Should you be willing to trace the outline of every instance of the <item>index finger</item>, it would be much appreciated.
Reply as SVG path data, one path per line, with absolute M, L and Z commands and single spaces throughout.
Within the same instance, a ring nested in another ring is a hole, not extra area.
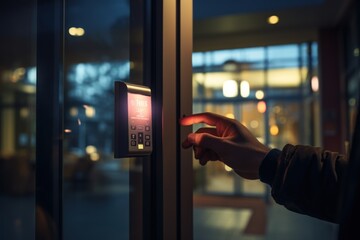
M 187 126 L 192 125 L 198 123 L 203 123 L 207 124 L 211 126 L 217 126 L 217 124 L 225 119 L 226 118 L 222 116 L 217 114 L 206 112 L 208 113 L 202 113 L 194 114 L 189 116 L 183 117 L 185 118 L 180 119 L 180 124 L 184 126 Z

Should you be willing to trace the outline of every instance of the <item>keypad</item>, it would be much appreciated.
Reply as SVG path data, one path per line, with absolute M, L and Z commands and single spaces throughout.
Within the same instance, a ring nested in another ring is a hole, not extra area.
M 146 149 L 151 147 L 151 127 L 148 125 L 140 125 L 136 123 L 134 123 L 130 125 L 131 132 L 130 130 L 130 145 L 131 149 L 136 150 L 146 150 Z

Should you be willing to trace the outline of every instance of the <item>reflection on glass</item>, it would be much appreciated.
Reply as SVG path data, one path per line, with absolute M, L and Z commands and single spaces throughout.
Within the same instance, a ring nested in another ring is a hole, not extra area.
M 4 0 L 0 9 L 0 26 L 2 34 L 0 48 L 2 57 L 0 61 L 0 213 L 0 239 L 29 240 L 35 239 L 35 134 L 35 107 L 36 89 L 35 84 L 36 80 L 35 71 L 36 48 L 35 43 L 36 34 L 35 29 L 36 24 L 35 1 L 29 1 L 25 4 L 16 0 L 12 1 Z
M 269 110 L 269 126 L 270 140 L 269 145 L 273 147 L 281 148 L 287 143 L 294 144 L 298 144 L 301 138 L 300 133 L 302 127 L 300 124 L 300 119 L 303 118 L 299 103 L 290 103 L 272 102 L 271 106 Z
M 319 142 L 319 118 L 317 109 L 318 103 L 318 87 L 317 76 L 308 73 L 315 74 L 317 65 L 316 42 L 260 47 L 244 49 L 233 49 L 193 53 L 193 96 L 194 100 L 193 111 L 198 112 L 210 111 L 236 119 L 246 126 L 260 141 L 272 147 L 282 148 L 284 144 L 289 143 L 297 144 L 302 143 L 307 144 Z M 262 184 L 251 184 L 239 179 L 230 169 L 224 170 L 225 166 L 221 163 L 211 163 L 205 168 L 199 167 L 197 161 L 194 161 L 195 180 L 196 184 L 194 189 L 195 193 L 211 193 L 249 194 L 253 193 L 264 194 L 266 190 Z M 311 58 L 312 66 L 308 65 Z
M 199 165 L 198 161 L 194 161 L 195 180 L 194 193 L 197 194 L 207 193 L 220 194 L 232 194 L 239 195 L 264 194 L 265 188 L 263 184 L 257 181 L 248 181 L 241 178 L 232 171 L 232 169 L 219 162 L 209 162 L 205 168 Z M 263 138 L 265 130 L 264 125 L 264 115 L 258 111 L 255 103 L 246 103 L 242 104 L 208 104 L 204 105 L 201 111 L 198 104 L 194 105 L 194 109 L 198 112 L 204 111 L 217 113 L 227 117 L 236 119 L 249 128 L 252 133 L 262 142 L 264 142 L 264 138 Z M 195 126 L 194 132 L 195 131 L 202 126 Z
M 65 39 L 65 83 L 64 128 L 69 130 L 65 135 L 63 152 L 64 158 L 64 239 L 69 240 L 85 239 L 89 240 L 108 239 L 129 239 L 129 168 L 132 163 L 131 159 L 114 159 L 113 155 L 114 81 L 129 81 L 130 64 L 129 57 L 129 16 L 130 12 L 129 1 L 125 0 L 103 2 L 69 1 L 66 5 L 67 9 L 65 19 L 69 31 Z
M 193 53 L 193 113 L 209 111 L 231 118 L 235 118 L 249 129 L 259 141 L 271 147 L 282 148 L 286 143 L 319 145 L 320 139 L 320 122 L 319 95 L 317 79 L 317 43 L 302 43 L 294 44 L 260 47 L 245 49 L 233 49 Z M 195 239 L 201 239 L 204 233 L 213 231 L 220 232 L 225 228 L 227 233 L 232 228 L 226 225 L 227 221 L 217 220 L 226 214 L 226 218 L 238 214 L 237 223 L 248 220 L 243 214 L 239 214 L 236 208 L 226 209 L 217 208 L 219 203 L 209 206 L 196 206 L 196 199 L 226 199 L 238 204 L 245 199 L 254 204 L 259 199 L 264 205 L 269 194 L 268 188 L 261 181 L 246 180 L 238 176 L 232 169 L 220 162 L 208 162 L 206 167 L 201 166 L 195 158 L 193 162 L 194 178 L 194 233 Z M 241 238 L 244 230 L 237 224 L 235 235 Z M 217 209 L 216 220 L 211 219 L 211 213 Z M 250 228 L 256 225 L 249 222 Z M 210 219 L 202 221 L 203 216 Z M 194 131 L 201 126 L 194 126 Z M 223 227 L 218 228 L 217 222 Z M 349 105 L 354 105 L 352 100 Z M 266 210 L 264 206 L 263 215 Z

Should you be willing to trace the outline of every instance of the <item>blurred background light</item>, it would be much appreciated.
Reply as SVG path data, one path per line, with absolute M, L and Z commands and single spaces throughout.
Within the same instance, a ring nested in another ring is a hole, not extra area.
M 311 87 L 313 92 L 318 92 L 319 90 L 319 80 L 317 76 L 313 76 L 311 80 Z
M 255 95 L 256 99 L 260 100 L 264 98 L 264 92 L 261 90 L 257 90 L 259 91 L 256 91 Z
M 259 113 L 265 113 L 266 111 L 266 103 L 263 101 L 261 101 L 257 103 L 257 109 Z
M 279 17 L 275 15 L 273 15 L 268 18 L 268 23 L 273 25 L 278 23 L 279 21 Z
M 247 98 L 250 94 L 250 86 L 249 82 L 245 81 L 241 81 L 240 86 L 240 94 L 243 98 Z
M 223 84 L 223 95 L 226 97 L 236 97 L 238 94 L 238 85 L 236 81 L 234 80 L 226 80 Z

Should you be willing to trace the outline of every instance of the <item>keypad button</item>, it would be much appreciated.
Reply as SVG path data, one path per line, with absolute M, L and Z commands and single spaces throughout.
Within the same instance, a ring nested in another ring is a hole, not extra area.
M 145 140 L 150 140 L 150 135 L 145 135 Z
M 136 141 L 134 140 L 131 141 L 131 146 L 136 146 Z
M 145 141 L 145 146 L 150 146 L 150 141 Z

